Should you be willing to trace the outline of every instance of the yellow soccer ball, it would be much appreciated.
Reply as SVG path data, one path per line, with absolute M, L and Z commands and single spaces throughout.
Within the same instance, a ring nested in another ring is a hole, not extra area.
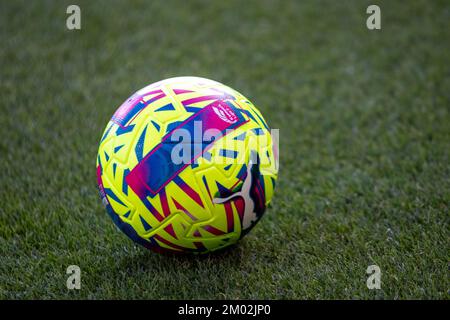
M 100 195 L 107 211 L 117 226 L 133 240 L 154 251 L 193 252 L 209 252 L 228 246 L 236 242 L 254 226 L 262 216 L 273 195 L 278 168 L 277 141 L 261 114 L 253 104 L 240 93 L 218 82 L 198 77 L 178 77 L 164 80 L 150 85 L 136 92 L 121 105 L 108 123 L 101 139 L 97 159 L 97 176 Z

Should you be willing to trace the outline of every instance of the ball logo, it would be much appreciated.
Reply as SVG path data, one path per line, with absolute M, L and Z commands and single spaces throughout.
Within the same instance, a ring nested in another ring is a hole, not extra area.
M 215 106 L 213 106 L 213 109 L 216 114 L 222 120 L 228 123 L 234 124 L 233 123 L 237 122 L 238 119 L 236 115 L 231 109 L 231 108 L 225 105 L 219 104 Z

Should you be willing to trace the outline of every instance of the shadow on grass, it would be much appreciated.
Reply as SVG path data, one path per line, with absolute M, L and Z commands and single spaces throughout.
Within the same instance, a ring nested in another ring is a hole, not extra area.
M 184 271 L 190 272 L 198 270 L 207 270 L 212 269 L 216 271 L 230 268 L 239 269 L 247 262 L 248 256 L 245 242 L 241 240 L 237 243 L 217 251 L 203 254 L 181 253 L 158 253 L 142 248 L 138 248 L 138 254 L 131 256 L 124 256 L 118 264 L 122 270 L 126 269 L 130 271 L 142 272 L 144 270 L 150 270 L 153 272 L 170 272 L 174 274 Z

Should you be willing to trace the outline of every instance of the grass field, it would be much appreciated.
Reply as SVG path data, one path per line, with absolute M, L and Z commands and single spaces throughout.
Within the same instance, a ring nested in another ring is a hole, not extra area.
M 450 116 L 450 6 L 447 1 L 376 1 L 382 12 L 382 30 L 369 31 L 366 27 L 368 1 L 109 1 L 0 1 L 0 160 L 0 299 L 144 298 L 149 299 L 200 298 L 259 299 L 449 298 Z M 98 144 L 105 125 L 121 102 L 137 89 L 161 79 L 181 75 L 194 75 L 215 79 L 239 90 L 256 104 L 272 128 L 280 128 L 280 173 L 276 193 L 268 212 L 256 228 L 233 249 L 205 256 L 164 256 L 144 250 L 118 231 L 102 207 L 97 193 L 95 163 Z M 74 2 L 82 8 L 82 30 L 66 30 L 66 7 Z M 382 290 L 369 290 L 366 286 L 366 267 L 376 263 L 382 270 Z M 66 268 L 74 263 L 82 269 L 82 290 L 66 289 Z

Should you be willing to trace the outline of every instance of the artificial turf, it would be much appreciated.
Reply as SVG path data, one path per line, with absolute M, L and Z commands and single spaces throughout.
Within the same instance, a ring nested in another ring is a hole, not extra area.
M 39 1 L 0 1 L 0 299 L 42 298 L 71 299 L 90 298 L 187 299 L 194 298 L 265 299 L 435 298 L 448 299 L 450 171 L 449 167 L 450 111 L 450 7 L 447 1 L 377 1 L 382 13 L 382 30 L 369 31 L 366 27 L 368 1 L 80 1 L 82 30 L 66 30 L 66 7 L 75 1 Z M 275 197 L 263 220 L 238 245 L 222 252 L 203 256 L 162 256 L 138 246 L 116 229 L 99 201 L 96 183 L 95 160 L 101 133 L 116 108 L 134 91 L 157 80 L 180 75 L 200 76 L 220 81 L 242 92 L 259 108 L 271 127 L 280 129 L 280 171 Z M 66 267 L 75 264 L 81 267 L 81 290 L 66 289 Z M 366 268 L 374 263 L 382 269 L 381 290 L 368 290 Z

